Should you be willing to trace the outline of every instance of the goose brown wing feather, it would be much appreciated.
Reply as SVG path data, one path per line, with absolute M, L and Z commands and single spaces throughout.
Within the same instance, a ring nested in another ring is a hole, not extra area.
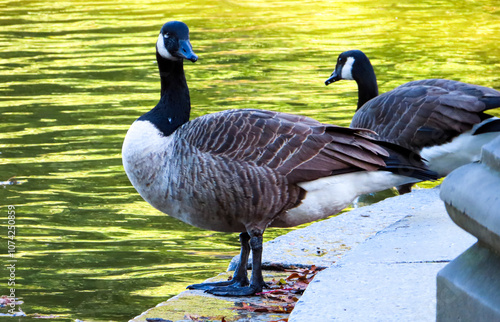
M 441 88 L 448 91 L 458 91 L 465 94 L 479 98 L 486 96 L 500 96 L 500 91 L 495 90 L 495 89 L 483 86 L 445 79 L 427 79 L 423 80 L 412 81 L 402 85 L 399 87 L 410 87 L 419 85 L 428 86 L 432 86 Z
M 365 128 L 370 129 L 377 133 L 379 138 L 391 142 L 400 144 L 406 147 L 410 148 L 412 144 L 407 144 L 420 127 L 424 125 L 426 121 L 430 116 L 432 111 L 432 101 L 421 99 L 424 92 L 422 88 L 398 88 L 390 92 L 385 93 L 369 101 L 360 109 L 355 113 L 350 126 L 356 128 Z
M 193 120 L 181 131 L 183 139 L 200 151 L 212 158 L 220 157 L 224 159 L 252 165 L 268 167 L 287 177 L 289 183 L 293 183 L 313 180 L 339 172 L 349 172 L 363 170 L 374 170 L 384 166 L 383 157 L 388 156 L 387 150 L 372 142 L 368 135 L 371 131 L 344 128 L 331 125 L 327 125 L 306 117 L 276 112 L 247 109 L 240 109 L 211 114 Z
M 419 150 L 427 146 L 446 143 L 461 133 L 470 130 L 474 124 L 479 123 L 484 117 L 483 111 L 487 108 L 482 98 L 486 96 L 500 96 L 500 92 L 490 88 L 453 81 L 438 79 L 430 79 L 419 81 L 409 82 L 370 100 L 360 109 L 355 114 L 351 123 L 351 127 L 367 128 L 376 132 L 379 139 L 402 145 L 413 150 Z

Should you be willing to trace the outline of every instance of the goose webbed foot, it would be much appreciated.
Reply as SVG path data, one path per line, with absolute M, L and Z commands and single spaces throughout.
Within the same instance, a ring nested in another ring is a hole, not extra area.
M 247 276 L 247 264 L 250 251 L 250 244 L 249 246 L 250 237 L 248 233 L 245 232 L 240 234 L 241 249 L 239 262 L 235 271 L 234 275 L 232 279 L 228 281 L 195 284 L 187 286 L 188 289 L 211 290 L 217 288 L 231 287 L 232 288 L 240 288 L 248 286 L 250 283 Z
M 234 278 L 232 280 L 226 281 L 217 282 L 205 283 L 194 284 L 187 286 L 187 290 L 188 289 L 207 290 L 206 291 L 218 288 L 231 287 L 244 287 L 249 285 L 248 277 L 247 279 L 245 275 L 245 280 L 241 280 Z
M 268 286 L 264 283 L 260 285 L 256 285 L 240 286 L 232 285 L 224 287 L 216 287 L 211 289 L 205 290 L 205 292 L 211 294 L 219 296 L 248 296 L 253 295 L 257 293 L 262 292 L 263 288 Z
M 252 237 L 247 233 L 241 233 L 240 236 L 241 247 L 240 260 L 233 279 L 230 281 L 210 283 L 195 284 L 187 287 L 193 289 L 201 289 L 210 294 L 221 296 L 246 296 L 253 295 L 262 291 L 264 287 L 267 287 L 263 279 L 262 272 L 262 242 L 263 244 L 262 235 L 263 231 L 258 230 L 252 232 Z M 247 273 L 247 265 L 250 248 L 252 251 L 252 273 L 250 283 L 248 282 Z
M 253 295 L 262 291 L 264 287 L 267 287 L 263 279 L 262 272 L 262 231 L 254 231 L 250 240 L 250 247 L 252 251 L 252 272 L 250 284 L 247 286 L 238 285 L 235 283 L 232 285 L 212 288 L 204 291 L 214 295 L 223 296 L 248 296 Z

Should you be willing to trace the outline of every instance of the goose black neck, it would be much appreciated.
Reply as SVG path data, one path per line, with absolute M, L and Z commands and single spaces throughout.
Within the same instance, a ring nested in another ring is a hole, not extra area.
M 357 83 L 358 87 L 358 101 L 357 110 L 362 107 L 365 103 L 378 95 L 378 87 L 376 77 L 373 68 L 370 63 L 364 65 L 364 69 L 360 74 L 364 77 L 356 77 L 355 79 Z
M 166 59 L 162 57 L 157 53 L 157 59 L 160 77 L 161 79 L 161 98 L 167 93 L 171 92 L 173 88 L 183 87 L 187 88 L 187 83 L 185 77 L 183 66 L 183 60 L 174 61 Z
M 168 136 L 174 132 L 177 128 L 189 121 L 190 111 L 190 98 L 189 91 L 186 80 L 183 67 L 183 60 L 175 61 L 165 59 L 157 53 L 157 58 L 161 81 L 161 98 L 157 105 L 150 111 L 142 116 L 139 120 L 146 120 L 152 123 L 161 131 L 164 136 Z

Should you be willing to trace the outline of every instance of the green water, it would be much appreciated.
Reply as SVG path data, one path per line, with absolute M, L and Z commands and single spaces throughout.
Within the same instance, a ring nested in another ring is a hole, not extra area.
M 203 280 L 226 268 L 229 258 L 238 253 L 237 235 L 198 230 L 159 213 L 144 202 L 130 185 L 121 165 L 121 144 L 129 125 L 139 116 L 155 105 L 159 98 L 159 81 L 155 58 L 155 43 L 160 27 L 168 20 L 182 20 L 190 26 L 192 46 L 200 58 L 198 62 L 185 64 L 193 108 L 193 117 L 224 109 L 249 107 L 304 114 L 322 121 L 348 126 L 357 100 L 355 83 L 346 81 L 326 87 L 322 82 L 331 74 L 338 53 L 350 49 L 362 49 L 373 61 L 382 93 L 410 80 L 441 77 L 500 88 L 500 6 L 497 1 L 279 1 L 130 1 L 40 1 L 0 1 L 0 182 L 14 176 L 24 184 L 0 187 L 0 255 L 3 262 L 0 268 L 0 295 L 8 295 L 7 219 L 8 205 L 16 206 L 16 296 L 25 301 L 21 308 L 28 314 L 58 315 L 60 320 L 125 321 L 180 292 L 186 285 Z M 268 239 L 287 231 L 270 229 L 266 234 Z

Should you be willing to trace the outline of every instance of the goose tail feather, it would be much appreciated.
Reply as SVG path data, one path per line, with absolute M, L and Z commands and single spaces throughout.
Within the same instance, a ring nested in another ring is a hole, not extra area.
M 385 165 L 384 169 L 395 174 L 411 177 L 424 181 L 431 180 L 437 180 L 440 176 L 436 173 L 428 168 L 420 154 L 411 150 L 395 144 L 383 141 L 378 141 L 378 143 L 386 148 L 390 155 L 384 158 Z
M 485 105 L 486 108 L 484 109 L 487 110 L 492 109 L 500 107 L 500 96 L 485 96 L 480 99 Z

